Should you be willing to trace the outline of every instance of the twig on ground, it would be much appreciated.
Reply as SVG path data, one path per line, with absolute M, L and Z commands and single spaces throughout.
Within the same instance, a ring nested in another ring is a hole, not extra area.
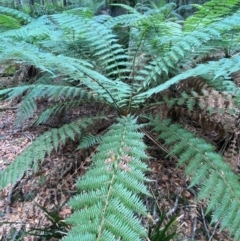
M 29 139 L 31 144 L 32 144 L 33 140 L 33 138 L 28 134 L 24 132 L 23 135 L 24 133 L 24 137 L 25 136 Z
M 15 183 L 15 185 L 14 183 L 9 191 L 7 198 L 7 203 L 6 212 L 7 214 L 11 213 L 11 211 L 12 197 L 14 190 L 20 182 L 22 179 L 24 175 L 24 173 Z
M 209 241 L 210 239 L 210 235 L 206 222 L 205 217 L 202 206 L 200 206 L 202 219 L 203 221 L 204 226 L 208 239 Z
M 216 232 L 216 230 L 219 224 L 219 221 L 217 221 L 214 227 L 214 229 L 211 236 L 210 235 L 209 241 L 211 241 L 213 237 Z
M 21 231 L 23 227 L 23 223 L 22 225 L 21 223 L 20 228 L 16 229 L 16 230 L 13 235 L 11 239 L 11 241 L 15 241 L 18 240 L 18 236 Z
M 194 217 L 194 220 L 192 230 L 192 235 L 191 240 L 195 240 L 195 235 L 197 227 L 197 217 Z
M 195 238 L 197 227 L 197 220 L 196 209 L 195 212 L 193 223 L 192 230 L 191 240 L 195 240 Z M 196 193 L 193 189 L 189 188 L 188 190 L 194 195 L 194 202 L 197 208 L 197 202 Z
M 178 203 L 179 197 L 181 193 L 182 188 L 181 187 L 177 189 L 177 193 L 174 205 L 172 209 L 167 212 L 166 217 L 168 217 L 172 215 L 176 210 L 178 206 Z
M 2 112 L 8 110 L 15 110 L 19 108 L 17 107 L 7 107 L 3 108 L 0 108 L 0 112 Z

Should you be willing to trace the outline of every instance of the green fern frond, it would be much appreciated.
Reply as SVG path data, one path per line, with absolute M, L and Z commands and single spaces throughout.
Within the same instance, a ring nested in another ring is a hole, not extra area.
M 237 24 L 240 20 L 240 15 L 237 13 L 229 17 L 225 18 L 202 29 L 187 33 L 183 36 L 179 37 L 178 39 L 174 38 L 173 41 L 173 45 L 170 50 L 163 55 L 161 55 L 155 59 L 142 70 L 138 72 L 140 73 L 134 78 L 142 83 L 143 88 L 150 85 L 155 85 L 159 83 L 158 77 L 164 74 L 167 75 L 173 70 L 176 69 L 176 65 L 181 63 L 185 59 L 191 58 L 198 55 L 201 51 L 205 51 L 206 46 L 210 45 L 213 40 L 217 40 L 222 38 L 222 34 L 227 31 L 228 33 L 231 29 L 235 29 L 239 25 Z M 196 76 L 196 74 L 191 73 L 191 76 Z M 166 83 L 162 84 L 165 85 Z
M 64 101 L 65 102 L 55 104 L 51 107 L 42 112 L 40 116 L 38 118 L 35 123 L 37 125 L 45 123 L 51 116 L 56 116 L 60 115 L 66 111 L 67 110 L 69 110 L 75 107 L 79 107 L 83 102 L 83 101 L 81 98 L 80 100 L 76 100 Z
M 94 136 L 90 134 L 83 136 L 80 143 L 77 148 L 78 150 L 81 149 L 85 149 L 100 143 L 101 141 L 102 143 L 102 137 L 99 135 Z
M 0 90 L 0 95 L 4 95 L 5 99 L 9 100 L 21 95 L 26 91 L 28 91 L 28 94 L 24 97 L 27 99 L 35 99 L 39 98 L 44 97 L 51 99 L 66 98 L 85 98 L 89 100 L 92 98 L 92 94 L 83 88 L 82 89 L 78 87 L 69 86 L 57 85 L 37 84 L 39 85 L 29 85 L 19 86 L 2 90 Z
M 188 18 L 187 19 L 184 24 L 185 26 L 185 30 L 188 31 L 192 31 L 192 30 L 197 28 L 201 28 L 215 21 L 217 21 L 221 18 L 231 15 L 235 12 L 240 9 L 240 4 L 239 0 L 229 0 L 226 4 L 226 1 L 222 0 L 212 0 L 207 2 L 202 5 L 198 5 L 194 4 L 192 5 L 199 9 L 198 10 L 194 15 Z
M 0 172 L 0 190 L 8 185 L 14 183 L 19 177 L 20 179 L 25 172 L 29 172 L 30 168 L 33 168 L 33 171 L 36 172 L 38 168 L 39 162 L 43 161 L 46 155 L 48 155 L 54 150 L 58 150 L 59 147 L 65 144 L 65 143 L 69 138 L 73 140 L 76 134 L 81 134 L 83 130 L 93 123 L 94 118 L 87 118 L 77 122 L 64 125 L 60 128 L 51 130 L 46 132 L 35 140 L 32 144 L 28 147 L 18 156 L 16 158 L 13 163 L 8 166 L 5 170 Z
M 22 101 L 19 107 L 17 119 L 16 124 L 19 125 L 27 119 L 33 115 L 37 108 L 36 100 L 42 98 L 42 97 L 46 98 L 50 100 L 57 100 L 60 98 L 64 98 L 65 100 L 71 98 L 76 98 L 76 101 L 65 101 L 49 109 L 42 113 L 37 122 L 39 124 L 45 121 L 54 113 L 56 114 L 64 109 L 71 108 L 80 104 L 80 102 L 84 99 L 88 101 L 92 99 L 101 100 L 97 96 L 93 97 L 91 93 L 83 88 L 68 86 L 50 85 L 46 85 L 40 84 L 38 85 L 34 85 L 20 86 L 8 89 L 0 90 L 0 96 L 3 96 L 2 99 L 12 99 L 23 94 L 24 92 L 28 91 L 28 93 L 24 96 Z
M 144 136 L 137 131 L 140 127 L 133 118 L 128 116 L 118 119 L 118 123 L 111 126 L 109 132 L 105 134 L 99 147 L 97 152 L 93 158 L 93 162 L 92 166 L 85 176 L 78 181 L 77 188 L 82 193 L 70 200 L 70 204 L 75 210 L 74 214 L 67 221 L 74 226 L 63 241 L 72 240 L 91 241 L 102 240 L 141 240 L 147 237 L 146 231 L 142 226 L 135 213 L 146 215 L 146 209 L 139 198 L 139 194 L 150 195 L 143 183 L 146 179 L 142 172 L 148 170 L 146 166 L 141 160 L 147 158 L 144 152 L 145 146 L 142 139 Z
M 15 123 L 16 126 L 20 126 L 23 122 L 33 116 L 33 113 L 37 110 L 37 106 L 35 100 L 36 99 L 30 98 L 24 98 L 24 100 L 22 101 L 18 110 L 17 117 Z
M 0 6 L 0 13 L 6 15 L 10 16 L 18 20 L 21 24 L 25 24 L 31 22 L 32 20 L 32 18 L 28 15 L 22 12 L 15 9 L 4 7 Z
M 172 85 L 179 83 L 180 81 L 188 78 L 194 76 L 199 76 L 206 75 L 210 72 L 215 77 L 211 80 L 213 81 L 220 77 L 228 78 L 228 75 L 237 71 L 240 69 L 240 58 L 239 56 L 235 56 L 230 59 L 226 59 L 226 58 L 218 60 L 219 61 L 213 61 L 206 64 L 200 64 L 196 67 L 179 74 L 165 82 L 166 83 L 161 84 L 156 87 L 147 90 L 147 91 L 137 95 L 133 98 L 140 99 L 138 100 L 148 98 L 154 94 L 158 93 L 168 88 Z M 238 87 L 237 86 L 233 95 L 238 96 L 240 91 Z
M 107 28 L 111 29 L 117 26 L 134 26 L 138 20 L 139 21 L 142 17 L 143 18 L 145 17 L 141 14 L 137 12 L 138 13 L 131 13 L 118 16 L 113 18 L 109 18 L 104 24 Z
M 129 97 L 131 94 L 131 88 L 128 84 L 123 82 L 119 80 L 114 81 L 106 77 L 100 73 L 94 70 L 92 65 L 86 61 L 65 56 L 61 55 L 56 56 L 56 55 L 50 53 L 46 53 L 42 51 L 38 48 L 30 44 L 22 43 L 11 43 L 7 42 L 0 46 L 0 59 L 2 60 L 12 58 L 16 59 L 20 59 L 25 62 L 33 64 L 44 71 L 54 74 L 55 71 L 60 72 L 64 71 L 64 75 L 65 74 L 72 77 L 71 78 L 78 81 L 80 79 L 82 84 L 86 86 L 93 91 L 93 94 L 99 95 L 109 103 L 118 106 L 124 106 L 128 104 Z
M 159 123 L 159 118 L 154 119 L 150 118 L 151 125 L 153 126 L 155 131 L 159 134 L 158 138 L 165 141 L 166 144 L 172 146 L 169 155 L 179 156 L 179 165 L 185 166 L 185 173 L 191 177 L 191 182 L 190 187 L 197 185 L 201 188 L 198 197 L 200 199 L 204 199 L 208 200 L 208 207 L 207 212 L 213 212 L 212 222 L 218 221 L 222 221 L 222 228 L 228 228 L 236 240 L 239 240 L 240 236 L 240 220 L 237 213 L 232 210 L 238 210 L 240 205 L 240 190 L 238 176 L 234 174 L 230 167 L 219 154 L 216 153 L 213 146 L 205 142 L 205 140 L 197 138 L 194 134 L 183 129 L 178 124 L 171 124 L 171 120 L 165 120 Z
M 8 88 L 1 90 L 0 91 L 0 98 L 3 100 L 10 100 L 21 95 L 23 95 L 23 93 L 29 89 L 29 86 L 17 86 L 19 87 Z
M 0 24 L 1 30 L 3 26 L 4 27 L 8 29 L 10 28 L 11 29 L 19 28 L 21 27 L 21 23 L 20 25 L 19 21 L 12 17 L 6 15 L 0 14 Z
M 86 7 L 77 7 L 79 8 L 75 8 L 68 10 L 66 10 L 65 13 L 75 15 L 77 15 L 84 18 L 90 18 L 90 19 L 94 17 L 94 13 L 93 10 L 90 9 Z
M 42 16 L 30 22 L 30 23 L 24 26 L 20 29 L 8 31 L 3 33 L 1 37 L 11 37 L 12 39 L 16 39 L 19 41 L 25 41 L 29 43 L 33 43 L 35 44 L 42 45 L 45 43 L 42 41 L 58 41 L 62 36 L 62 31 L 52 22 L 48 16 Z
M 139 71 L 138 77 L 136 75 L 136 80 L 142 82 L 143 89 L 147 86 L 157 84 L 157 77 L 163 74 L 168 75 L 171 70 L 175 68 L 176 65 L 190 54 L 193 55 L 193 49 L 197 49 L 203 46 L 206 41 L 210 41 L 214 39 L 219 38 L 219 33 L 215 29 L 211 30 L 206 28 L 201 31 L 203 32 L 196 31 L 189 34 L 183 37 L 179 38 L 179 42 L 177 42 L 172 46 L 170 51 L 166 52 L 163 56 L 161 55 L 154 60 L 147 66 L 143 70 Z
M 121 75 L 121 67 L 126 63 L 127 56 L 122 46 L 117 43 L 117 38 L 111 29 L 107 28 L 104 24 L 99 23 L 93 20 L 79 17 L 74 15 L 62 14 L 52 16 L 54 19 L 63 30 L 65 30 L 66 36 L 70 36 L 67 38 L 71 38 L 73 32 L 76 39 L 87 39 L 90 49 L 95 57 L 96 61 L 96 68 L 98 65 L 105 70 L 107 76 L 112 76 L 110 75 L 117 74 L 118 79 L 123 79 L 126 77 Z M 122 72 L 128 72 L 127 68 Z M 81 28 L 78 27 L 81 26 Z

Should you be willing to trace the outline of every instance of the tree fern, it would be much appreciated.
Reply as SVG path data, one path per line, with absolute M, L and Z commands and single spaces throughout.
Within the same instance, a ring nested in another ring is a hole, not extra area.
M 117 124 L 111 126 L 110 130 L 103 138 L 96 154 L 93 158 L 93 163 L 92 167 L 82 179 L 78 181 L 77 186 L 81 193 L 75 197 L 70 201 L 70 205 L 75 209 L 75 212 L 68 220 L 73 226 L 67 237 L 62 240 L 120 240 L 141 240 L 140 237 L 146 238 L 146 231 L 142 226 L 135 213 L 147 215 L 145 207 L 139 198 L 139 194 L 150 195 L 143 183 L 146 179 L 142 172 L 148 170 L 147 167 L 141 160 L 147 158 L 144 152 L 145 146 L 142 139 L 143 135 L 136 130 L 141 127 L 136 124 L 136 120 L 129 116 L 120 118 Z
M 224 43 L 221 39 L 232 31 L 236 33 L 233 38 L 234 42 L 238 39 L 240 17 L 237 2 L 233 2 L 234 13 L 230 15 L 228 10 L 223 14 L 230 16 L 204 23 L 207 24 L 190 32 L 177 21 L 173 14 L 174 4 L 167 5 L 160 9 L 140 13 L 128 7 L 131 14 L 114 18 L 109 16 L 101 18 L 71 12 L 32 19 L 30 23 L 22 28 L 4 32 L 0 37 L 0 61 L 10 60 L 33 65 L 41 70 L 45 77 L 53 79 L 49 84 L 38 82 L 28 85 L 21 85 L 11 88 L 0 90 L 0 97 L 4 100 L 22 96 L 18 118 L 21 123 L 34 113 L 37 108 L 37 100 L 43 98 L 53 101 L 51 106 L 40 114 L 36 124 L 44 123 L 49 117 L 67 109 L 74 108 L 84 102 L 97 101 L 111 107 L 111 111 L 118 114 L 116 121 L 103 136 L 92 136 L 88 132 L 89 120 L 73 123 L 51 130 L 40 137 L 19 156 L 0 176 L 0 188 L 14 182 L 32 167 L 36 170 L 39 162 L 53 150 L 64 144 L 68 138 L 72 139 L 80 133 L 85 135 L 77 148 L 83 148 L 99 144 L 89 172 L 79 180 L 77 185 L 80 193 L 69 202 L 76 212 L 67 220 L 73 227 L 64 240 L 135 240 L 146 239 L 146 231 L 138 220 L 139 215 L 147 215 L 147 211 L 140 199 L 142 195 L 150 195 L 143 183 L 147 180 L 142 172 L 149 170 L 141 160 L 147 158 L 141 134 L 139 132 L 142 125 L 137 123 L 138 114 L 150 109 L 159 104 L 166 104 L 175 110 L 186 107 L 192 111 L 196 108 L 206 110 L 207 102 L 200 101 L 211 92 L 206 84 L 229 101 L 235 100 L 234 108 L 239 109 L 240 98 L 239 87 L 230 80 L 230 74 L 240 69 L 240 60 L 238 55 L 221 58 L 200 65 L 195 59 L 211 50 L 215 53 L 221 49 L 221 44 L 229 45 L 229 41 Z M 239 193 L 236 177 L 220 155 L 215 152 L 215 148 L 206 142 L 167 120 L 162 121 L 158 118 L 146 118 L 154 128 L 153 129 L 170 147 L 169 155 L 179 155 L 179 165 L 183 165 L 192 181 L 191 185 L 200 186 L 199 198 L 209 199 L 209 207 L 207 211 L 213 213 L 213 221 L 220 220 L 224 228 L 228 228 L 237 241 L 240 236 L 239 221 Z M 199 86 L 200 90 L 179 93 L 174 96 L 173 86 L 180 89 L 185 79 L 201 76 L 204 84 Z M 128 49 L 120 45 L 118 36 L 113 30 L 119 26 L 130 29 L 130 40 Z M 39 32 L 35 29 L 37 25 L 41 25 Z M 155 103 L 153 97 L 161 98 Z M 202 118 L 209 123 L 207 115 Z M 214 191 L 209 191 L 212 186 L 216 187 Z M 228 105 L 223 108 L 227 113 Z M 166 92 L 169 97 L 162 97 Z M 63 103 L 56 103 L 61 98 Z M 234 117 L 237 123 L 237 114 Z M 230 94 L 232 99 L 227 99 Z M 167 109 L 169 114 L 172 109 Z

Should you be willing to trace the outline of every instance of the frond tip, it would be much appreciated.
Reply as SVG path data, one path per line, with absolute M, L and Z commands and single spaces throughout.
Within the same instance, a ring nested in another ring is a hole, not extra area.
M 78 181 L 77 187 L 81 193 L 70 201 L 70 204 L 76 211 L 67 221 L 74 226 L 67 236 L 63 241 L 76 240 L 86 241 L 107 240 L 140 240 L 147 237 L 146 231 L 134 214 L 136 213 L 146 215 L 146 209 L 139 197 L 138 194 L 142 194 L 149 195 L 148 191 L 143 183 L 146 179 L 142 172 L 148 170 L 146 166 L 140 159 L 147 157 L 144 151 L 145 147 L 142 139 L 143 135 L 136 130 L 140 127 L 132 117 L 123 117 L 118 119 L 119 123 L 111 126 L 110 131 L 104 136 L 96 154 L 93 158 L 93 166 L 82 179 Z

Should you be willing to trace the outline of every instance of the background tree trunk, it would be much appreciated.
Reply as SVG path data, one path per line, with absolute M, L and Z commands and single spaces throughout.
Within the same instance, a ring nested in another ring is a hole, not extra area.
M 20 9 L 22 6 L 21 0 L 14 0 L 14 4 L 17 9 Z
M 29 0 L 29 4 L 30 6 L 34 6 L 34 0 Z
M 177 7 L 177 8 L 182 6 L 182 5 L 197 4 L 202 4 L 211 0 L 166 0 L 166 3 L 170 3 L 172 2 L 176 3 Z

